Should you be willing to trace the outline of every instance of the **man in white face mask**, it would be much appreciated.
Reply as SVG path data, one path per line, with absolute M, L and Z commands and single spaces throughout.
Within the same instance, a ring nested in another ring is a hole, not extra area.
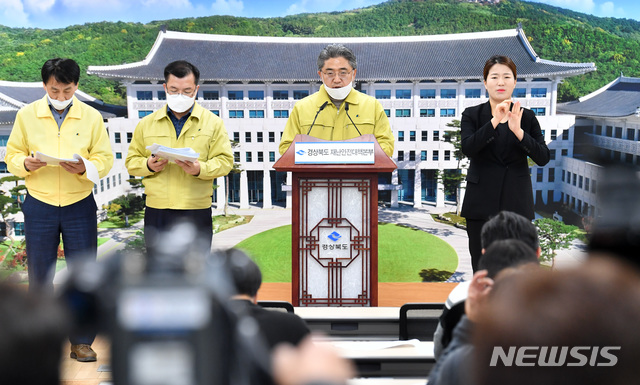
M 350 49 L 340 44 L 332 44 L 325 47 L 321 52 L 317 60 L 318 74 L 323 83 L 319 91 L 297 102 L 286 124 L 279 148 L 280 154 L 284 153 L 288 148 L 297 134 L 307 134 L 325 140 L 344 140 L 354 138 L 366 134 L 373 134 L 387 155 L 392 156 L 394 147 L 394 139 L 387 116 L 381 104 L 374 98 L 361 93 L 353 88 L 353 83 L 356 77 L 357 65 L 356 57 Z
M 72 275 L 76 266 L 84 259 L 97 259 L 97 208 L 92 192 L 95 183 L 87 177 L 87 167 L 97 170 L 99 178 L 107 176 L 113 164 L 113 156 L 108 135 L 101 115 L 98 111 L 77 99 L 74 94 L 78 87 L 80 72 L 79 66 L 74 60 L 56 58 L 46 61 L 41 70 L 42 78 L 46 96 L 24 107 L 18 113 L 7 146 L 5 160 L 8 170 L 15 175 L 24 178 L 28 193 L 22 206 L 24 217 L 26 246 L 28 259 L 29 291 L 52 291 L 57 254 L 61 235 L 63 240 L 65 259 Z M 96 361 L 96 353 L 90 348 L 96 334 L 74 331 L 70 334 L 71 348 L 70 357 L 82 362 Z M 84 159 L 77 162 L 60 162 L 59 166 L 45 163 L 37 158 L 38 152 L 57 158 L 71 159 L 76 153 Z
M 142 177 L 146 195 L 146 205 L 144 223 L 146 248 L 149 255 L 159 250 L 160 232 L 166 231 L 179 222 L 186 221 L 194 224 L 198 232 L 198 247 L 207 252 L 211 250 L 212 232 L 212 215 L 211 208 L 213 189 L 213 179 L 228 174 L 233 165 L 233 156 L 227 132 L 221 119 L 195 102 L 198 91 L 199 69 L 189 62 L 179 60 L 165 66 L 164 74 L 167 105 L 142 119 L 138 124 L 134 132 L 125 163 L 129 174 Z M 172 148 L 192 148 L 200 156 L 193 162 L 176 160 L 175 163 L 155 156 L 146 148 L 154 143 Z

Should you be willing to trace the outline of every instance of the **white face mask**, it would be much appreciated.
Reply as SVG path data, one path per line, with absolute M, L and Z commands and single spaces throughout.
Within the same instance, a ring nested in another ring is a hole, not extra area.
M 65 110 L 70 104 L 72 102 L 72 98 L 70 98 L 64 101 L 61 101 L 54 99 L 51 98 L 47 92 L 47 97 L 49 101 L 49 102 L 54 108 L 55 109 L 59 111 Z
M 178 113 L 182 113 L 187 111 L 194 105 L 196 95 L 189 97 L 181 94 L 177 94 L 173 95 L 167 93 L 166 96 L 168 107 L 174 112 Z
M 331 88 L 324 84 L 326 92 L 327 92 L 332 99 L 337 100 L 343 100 L 347 97 L 350 92 L 352 88 L 352 83 L 350 83 L 345 86 L 340 88 Z

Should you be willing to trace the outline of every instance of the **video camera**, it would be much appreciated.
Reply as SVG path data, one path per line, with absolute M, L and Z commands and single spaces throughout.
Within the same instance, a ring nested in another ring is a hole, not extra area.
M 228 301 L 235 290 L 227 272 L 228 256 L 224 253 L 210 253 L 202 249 L 192 225 L 186 223 L 178 225 L 158 239 L 162 242 L 149 253 L 117 253 L 96 263 L 87 263 L 71 272 L 61 294 L 62 299 L 68 304 L 78 329 L 88 333 L 103 332 L 110 338 L 112 372 L 114 385 L 159 385 L 254 384 L 268 376 L 270 363 L 268 350 L 255 321 L 229 305 Z

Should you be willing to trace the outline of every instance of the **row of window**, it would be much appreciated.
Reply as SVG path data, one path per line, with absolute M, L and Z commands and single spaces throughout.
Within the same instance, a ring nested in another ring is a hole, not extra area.
M 557 129 L 552 129 L 550 132 L 550 140 L 556 140 L 558 135 L 557 134 Z M 569 138 L 569 130 L 563 130 L 561 136 L 562 140 L 568 140 Z M 545 133 L 545 130 L 541 130 L 544 137 Z M 533 108 L 534 111 L 535 113 L 535 108 Z M 545 113 L 541 114 L 544 115 L 544 114 Z M 535 114 L 538 115 L 540 114 Z
M 399 150 L 397 159 L 399 162 L 407 160 L 408 161 L 416 161 L 416 151 L 409 151 L 405 155 L 405 151 Z M 431 160 L 435 161 L 439 161 L 440 155 L 440 150 L 432 150 L 432 156 Z M 420 161 L 428 161 L 428 151 L 423 149 L 420 153 Z M 451 150 L 444 150 L 443 153 L 444 153 L 443 160 L 446 161 L 451 161 Z
M 435 141 L 439 141 L 440 139 L 440 132 L 439 130 L 436 130 L 432 131 L 432 140 Z M 401 142 L 405 141 L 405 131 L 398 131 L 397 134 L 397 139 L 400 143 Z M 429 131 L 425 130 L 424 130 L 422 131 L 421 132 L 421 141 L 428 141 L 428 135 Z M 409 131 L 409 141 L 411 142 L 415 142 L 416 140 L 416 131 Z
M 550 149 L 550 160 L 556 160 L 556 149 Z M 561 149 L 561 156 L 568 156 L 568 149 Z
M 395 99 L 412 99 L 412 89 L 397 89 L 395 92 Z M 455 99 L 457 96 L 457 89 L 440 89 L 440 99 Z M 419 93 L 420 99 L 436 99 L 436 89 L 420 89 Z M 476 98 L 481 98 L 482 92 L 482 88 L 475 88 L 471 89 L 465 89 L 465 98 L 473 99 Z M 546 98 L 547 94 L 547 88 L 531 88 L 530 94 L 532 98 Z M 391 99 L 392 93 L 390 89 L 379 89 L 375 91 L 375 99 Z M 526 97 L 527 88 L 516 88 L 513 93 L 513 97 L 523 98 Z M 489 97 L 485 89 L 485 97 Z
M 439 117 L 456 117 L 456 108 L 441 108 L 439 111 Z M 395 109 L 395 117 L 401 118 L 412 117 L 411 109 Z M 238 118 L 245 118 L 245 110 L 229 110 L 229 118 L 233 119 Z M 420 109 L 419 116 L 422 117 L 436 117 L 436 109 Z M 265 110 L 249 110 L 249 118 L 265 118 Z M 273 118 L 289 118 L 289 110 L 273 110 Z M 531 109 L 536 116 L 546 116 L 546 108 L 542 107 L 533 107 Z M 151 110 L 139 110 L 138 113 L 140 119 L 154 112 Z M 388 118 L 391 116 L 391 109 L 383 109 Z M 220 117 L 220 110 L 212 110 L 210 111 Z M 555 139 L 555 134 L 552 129 L 552 139 Z M 568 130 L 566 133 L 568 140 Z M 565 134 L 563 131 L 563 140 Z
M 245 136 L 244 140 L 247 144 L 252 142 L 253 132 L 245 132 Z M 268 142 L 275 143 L 276 132 L 270 131 L 268 134 Z M 262 143 L 264 140 L 263 132 L 256 132 L 256 142 Z M 240 142 L 240 132 L 233 132 L 232 136 L 234 142 Z M 280 138 L 282 137 L 283 133 L 280 131 Z
M 233 119 L 240 118 L 244 118 L 245 114 L 244 110 L 229 110 L 229 118 Z M 249 110 L 249 118 L 265 118 L 265 110 Z M 289 118 L 289 110 L 273 110 L 273 118 Z M 138 110 L 138 117 L 142 118 L 153 113 L 153 110 Z M 213 113 L 218 116 L 220 116 L 220 110 L 209 110 Z
M 590 180 L 590 178 L 584 177 L 575 173 L 572 173 L 569 171 L 562 170 L 562 174 L 561 178 L 562 182 L 566 182 L 566 183 L 577 187 L 591 193 L 596 194 L 596 184 L 597 186 L 596 180 Z
M 230 90 L 226 92 L 228 100 L 243 100 L 245 96 L 245 90 Z M 265 92 L 262 90 L 248 90 L 247 94 L 248 100 L 265 100 Z M 470 99 L 481 98 L 483 93 L 481 88 L 470 88 L 465 90 L 465 97 Z M 395 99 L 412 99 L 412 89 L 397 89 L 395 92 Z M 455 99 L 457 96 L 457 89 L 440 89 L 440 99 Z M 530 97 L 535 98 L 547 98 L 547 88 L 531 88 L 530 93 Z M 420 89 L 419 93 L 420 99 L 436 99 L 436 89 Z M 290 93 L 288 90 L 274 90 L 271 97 L 275 100 L 288 100 Z M 220 100 L 220 91 L 202 91 L 202 100 Z M 375 91 L 375 98 L 380 99 L 391 99 L 392 91 L 389 89 L 379 89 Z M 136 91 L 137 100 L 153 100 L 153 91 Z M 294 100 L 299 100 L 309 95 L 309 90 L 292 90 L 292 95 Z M 513 97 L 519 98 L 523 98 L 527 96 L 527 88 L 514 88 Z M 157 91 L 157 100 L 166 100 L 166 95 L 165 91 Z M 485 97 L 489 97 L 485 89 Z
M 256 153 L 256 161 L 259 162 L 264 162 L 264 152 L 260 151 L 259 151 L 257 152 Z M 271 162 L 275 162 L 276 155 L 274 151 L 269 151 L 268 154 L 268 161 Z M 253 162 L 253 153 L 251 152 L 246 152 L 245 155 L 245 161 L 248 162 Z M 240 152 L 234 152 L 234 162 L 241 162 Z
M 115 132 L 114 135 L 114 143 L 119 144 L 117 143 L 121 143 L 121 133 L 119 132 Z M 127 133 L 126 134 L 126 142 L 131 144 L 133 133 L 129 132 Z
M 624 133 L 623 127 L 618 127 L 608 126 L 603 130 L 603 127 L 600 125 L 595 125 L 595 135 L 604 136 L 615 138 L 623 139 L 623 131 Z M 636 130 L 632 128 L 628 128 L 626 131 L 626 136 L 624 139 L 635 141 L 636 139 Z
M 265 100 L 265 93 L 261 90 L 248 90 L 247 95 L 249 100 Z M 230 100 L 243 100 L 245 92 L 244 90 L 229 90 L 226 97 Z M 275 100 L 287 100 L 289 97 L 289 90 L 274 90 L 271 97 Z M 202 91 L 202 100 L 220 100 L 220 95 L 219 91 Z M 137 100 L 153 100 L 153 91 L 149 90 L 147 91 L 136 91 Z M 309 95 L 309 90 L 292 90 L 293 100 L 299 100 Z M 157 100 L 166 100 L 166 95 L 165 91 L 157 91 Z
M 98 194 L 98 192 L 104 192 L 105 188 L 105 184 L 106 184 L 106 188 L 107 190 L 111 188 L 111 185 L 116 188 L 116 182 L 117 180 L 117 185 L 121 185 L 122 181 L 121 174 L 117 174 L 117 176 L 115 175 L 101 179 L 100 182 L 99 191 L 98 189 L 98 185 L 94 184 L 94 194 Z
M 567 194 L 561 193 L 561 202 L 571 207 L 571 209 L 575 211 L 584 215 L 593 215 L 593 212 L 589 212 L 592 207 L 586 202 L 582 202 L 582 200 L 571 196 Z

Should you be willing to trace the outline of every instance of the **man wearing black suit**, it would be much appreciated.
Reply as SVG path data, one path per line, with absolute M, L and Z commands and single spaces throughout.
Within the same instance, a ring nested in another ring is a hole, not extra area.
M 256 320 L 270 350 L 283 341 L 292 345 L 297 345 L 311 332 L 305 323 L 298 315 L 265 309 L 257 305 L 257 294 L 262 282 L 261 272 L 257 264 L 241 251 L 236 249 L 227 251 L 228 261 L 236 293 L 232 298 L 234 306 L 238 306 L 247 314 Z
M 490 97 L 488 102 L 468 108 L 462 113 L 461 126 L 462 152 L 471 160 L 466 178 L 467 184 L 461 215 L 466 218 L 473 272 L 476 272 L 482 252 L 480 237 L 482 227 L 489 218 L 503 210 L 515 212 L 531 220 L 534 218 L 532 187 L 527 157 L 531 158 L 539 166 L 546 165 L 551 157 L 539 124 L 532 110 L 521 108 L 519 101 L 512 103 L 511 96 L 516 84 L 516 67 L 512 60 L 504 56 L 493 56 L 486 63 L 484 69 L 484 84 Z

